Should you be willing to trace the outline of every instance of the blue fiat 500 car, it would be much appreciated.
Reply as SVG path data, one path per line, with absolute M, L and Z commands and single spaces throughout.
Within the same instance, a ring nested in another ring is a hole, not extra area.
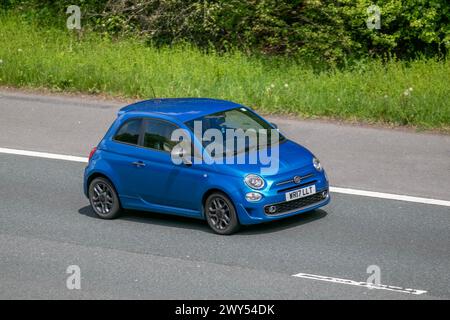
M 238 230 L 239 226 L 272 221 L 310 211 L 326 205 L 330 200 L 328 178 L 318 159 L 307 149 L 287 138 L 279 132 L 275 125 L 268 122 L 249 108 L 229 101 L 193 98 L 176 99 L 156 99 L 139 102 L 123 108 L 118 112 L 118 116 L 98 146 L 91 151 L 84 176 L 84 191 L 97 215 L 104 219 L 115 219 L 123 208 L 179 215 L 206 220 L 211 228 L 219 234 L 230 234 Z M 230 138 L 229 130 L 240 133 L 253 131 L 256 143 L 249 143 L 251 135 L 244 136 L 244 142 L 239 144 L 240 135 Z M 181 131 L 184 136 L 177 141 L 174 137 L 174 133 Z M 265 154 L 265 161 L 253 161 L 261 154 Z M 238 148 L 229 142 L 236 142 Z M 215 148 L 210 148 L 214 141 Z

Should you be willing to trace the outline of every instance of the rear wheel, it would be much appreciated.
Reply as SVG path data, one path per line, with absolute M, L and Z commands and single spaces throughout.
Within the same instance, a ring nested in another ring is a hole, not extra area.
M 205 213 L 206 219 L 210 227 L 217 233 L 223 235 L 227 235 L 231 234 L 235 232 L 239 229 L 240 225 L 237 216 L 235 208 L 232 202 L 225 194 L 217 192 L 212 194 L 206 199 L 205 204 Z
M 97 216 L 103 219 L 113 219 L 119 216 L 121 210 L 118 196 L 116 192 L 114 187 L 110 181 L 102 177 L 98 177 L 91 182 L 89 186 L 89 197 L 90 203 L 93 209 Z

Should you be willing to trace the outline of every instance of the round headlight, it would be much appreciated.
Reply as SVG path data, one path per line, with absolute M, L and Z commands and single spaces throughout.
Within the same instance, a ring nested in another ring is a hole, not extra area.
M 250 174 L 246 176 L 244 180 L 245 184 L 251 188 L 254 189 L 258 190 L 263 188 L 265 186 L 265 182 L 264 181 L 260 176 L 254 174 Z
M 318 159 L 314 157 L 313 158 L 313 166 L 314 166 L 316 170 L 321 171 L 323 170 L 321 169 L 323 169 L 321 164 L 319 160 L 320 159 Z

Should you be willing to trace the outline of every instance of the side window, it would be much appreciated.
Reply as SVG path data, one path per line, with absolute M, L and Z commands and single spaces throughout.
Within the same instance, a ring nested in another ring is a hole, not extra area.
M 178 129 L 178 127 L 174 125 L 164 121 L 153 120 L 148 118 L 145 122 L 144 132 L 143 147 L 169 152 L 171 152 L 173 148 L 178 142 L 176 141 L 171 141 L 171 135 L 174 130 Z
M 118 131 L 114 138 L 114 140 L 125 143 L 137 145 L 139 140 L 139 136 L 141 125 L 141 119 L 134 119 L 136 120 L 131 120 L 122 125 L 120 129 Z

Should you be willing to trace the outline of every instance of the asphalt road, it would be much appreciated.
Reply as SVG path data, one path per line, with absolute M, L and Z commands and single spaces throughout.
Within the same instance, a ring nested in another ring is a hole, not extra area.
M 214 235 L 203 221 L 131 211 L 118 220 L 106 221 L 95 218 L 81 190 L 83 163 L 0 154 L 0 299 L 37 298 L 210 299 L 407 299 L 450 298 L 450 211 L 448 207 L 339 194 L 333 194 L 333 202 L 321 210 L 270 224 L 248 227 L 230 237 Z M 449 200 L 450 164 L 450 141 L 448 136 L 421 134 L 302 121 L 275 119 L 289 136 L 312 149 L 326 165 L 333 185 Z M 119 104 L 110 102 L 71 98 L 38 96 L 0 91 L 0 147 L 86 156 L 91 146 L 96 144 L 114 117 Z M 381 272 L 381 284 L 428 291 L 420 295 L 293 277 L 298 272 L 364 282 L 368 279 L 367 267 L 377 265 Z M 66 286 L 68 265 L 79 265 L 82 277 L 80 290 L 68 290 Z
M 324 123 L 319 121 L 297 121 L 268 117 L 273 121 L 291 138 L 312 150 L 325 166 L 334 186 L 344 187 L 450 200 L 450 188 L 444 187 L 450 183 L 450 136 L 444 135 L 418 134 L 411 132 Z M 117 111 L 123 104 L 116 102 L 97 100 L 88 98 L 50 97 L 0 90 L 0 147 L 60 153 L 87 157 L 91 149 L 103 136 L 116 116 Z

